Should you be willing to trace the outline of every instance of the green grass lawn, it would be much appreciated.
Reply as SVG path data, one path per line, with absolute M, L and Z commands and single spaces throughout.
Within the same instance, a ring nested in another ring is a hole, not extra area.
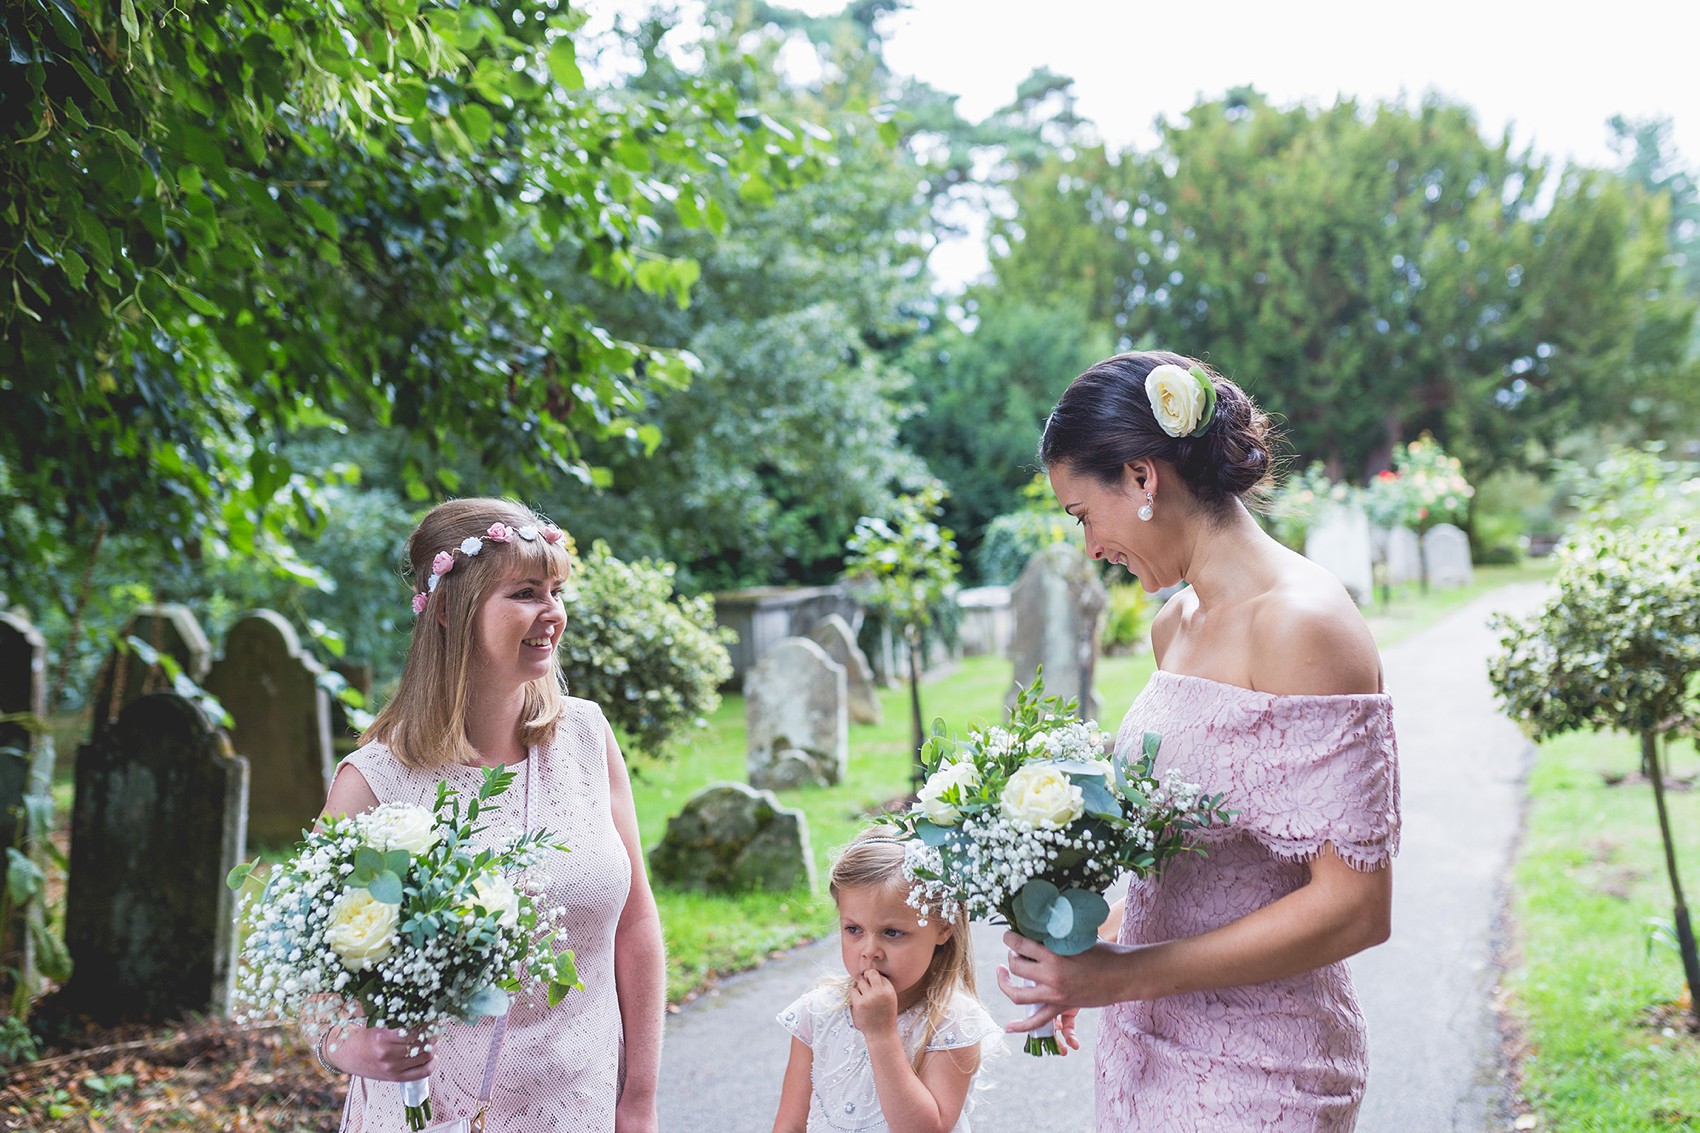
M 1685 985 L 1675 948 L 1649 940 L 1649 920 L 1671 924 L 1672 902 L 1650 785 L 1638 775 L 1612 787 L 1605 779 L 1638 771 L 1639 745 L 1632 737 L 1573 733 L 1541 745 L 1530 780 L 1527 822 L 1514 876 L 1514 952 L 1506 982 L 1525 1041 L 1522 1090 L 1542 1129 L 1578 1131 L 1700 1129 L 1700 1036 L 1687 1034 L 1672 1007 Z M 1676 838 L 1678 867 L 1691 907 L 1700 893 L 1700 760 L 1687 742 L 1673 747 L 1670 773 L 1689 778 L 1687 788 L 1667 790 L 1667 804 Z

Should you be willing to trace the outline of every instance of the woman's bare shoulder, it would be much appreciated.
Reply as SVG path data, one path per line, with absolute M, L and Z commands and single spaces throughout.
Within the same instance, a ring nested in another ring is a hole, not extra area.
M 1380 660 L 1370 629 L 1342 584 L 1325 570 L 1301 558 L 1301 564 L 1282 571 L 1279 584 L 1259 599 L 1252 623 L 1252 676 L 1257 689 L 1278 694 L 1372 694 L 1381 691 Z

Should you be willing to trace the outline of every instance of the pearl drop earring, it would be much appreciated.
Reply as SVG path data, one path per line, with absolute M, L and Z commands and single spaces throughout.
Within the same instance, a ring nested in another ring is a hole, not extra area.
M 1140 520 L 1145 521 L 1150 521 L 1153 516 L 1154 492 L 1147 491 L 1145 494 L 1146 502 L 1138 508 L 1137 513 Z

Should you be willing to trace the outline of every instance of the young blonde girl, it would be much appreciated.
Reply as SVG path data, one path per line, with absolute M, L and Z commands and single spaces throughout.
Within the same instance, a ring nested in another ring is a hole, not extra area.
M 982 1044 L 990 1038 L 994 1048 L 1002 1032 L 975 997 L 969 925 L 964 914 L 947 923 L 936 915 L 925 917 L 907 903 L 911 884 L 903 877 L 904 844 L 870 833 L 862 835 L 841 853 L 832 870 L 829 889 L 839 909 L 839 935 L 846 976 L 810 990 L 777 1017 L 793 1037 L 774 1133 L 818 1133 L 827 1129 L 877 1133 L 968 1133 L 971 1086 L 982 1061 Z

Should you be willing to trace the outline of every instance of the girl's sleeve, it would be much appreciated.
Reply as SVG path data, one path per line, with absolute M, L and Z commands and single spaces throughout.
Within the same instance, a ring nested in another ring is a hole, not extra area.
M 777 1022 L 791 1034 L 806 1045 L 813 1047 L 814 1014 L 811 1001 L 814 997 L 811 992 L 798 998 L 776 1016 Z

